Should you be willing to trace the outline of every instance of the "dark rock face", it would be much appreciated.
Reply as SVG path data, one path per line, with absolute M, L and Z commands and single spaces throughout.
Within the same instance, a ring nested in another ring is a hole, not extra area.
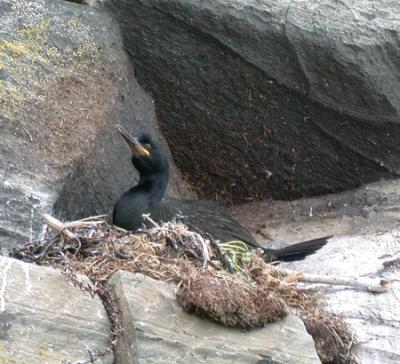
M 188 179 L 204 197 L 236 202 L 269 197 L 288 199 L 350 189 L 369 181 L 398 176 L 400 165 L 399 128 L 398 119 L 400 106 L 397 52 L 397 25 L 390 18 L 390 14 L 400 10 L 400 5 L 380 3 L 380 12 L 369 1 L 360 1 L 353 5 L 352 1 L 331 5 L 329 1 L 304 3 L 213 0 L 199 1 L 159 1 L 107 0 L 100 3 L 115 16 L 122 28 L 126 47 L 134 62 L 139 81 L 155 98 L 162 131 L 169 143 L 175 162 Z
M 38 237 L 42 229 L 41 214 L 52 211 L 66 219 L 108 213 L 120 194 L 134 183 L 135 173 L 131 165 L 129 150 L 113 130 L 113 124 L 120 123 L 131 131 L 145 130 L 157 133 L 153 103 L 150 97 L 144 93 L 135 80 L 129 60 L 125 53 L 117 24 L 104 12 L 85 6 L 62 1 L 0 1 L 0 22 L 2 26 L 2 37 L 0 43 L 0 202 L 0 248 L 7 250 L 14 244 Z

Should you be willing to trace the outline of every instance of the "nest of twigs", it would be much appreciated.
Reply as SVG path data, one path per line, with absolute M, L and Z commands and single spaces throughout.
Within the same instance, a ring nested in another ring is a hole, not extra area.
M 242 248 L 233 245 L 232 251 L 221 250 L 210 237 L 205 238 L 194 232 L 178 221 L 169 222 L 160 226 L 154 222 L 152 228 L 132 233 L 113 227 L 101 218 L 96 217 L 65 224 L 50 218 L 47 222 L 57 233 L 48 232 L 43 241 L 30 243 L 15 249 L 14 256 L 19 259 L 40 264 L 61 267 L 75 282 L 78 273 L 88 276 L 93 284 L 87 289 L 100 294 L 104 301 L 114 327 L 114 341 L 120 329 L 118 318 L 118 309 L 104 285 L 117 270 L 142 273 L 156 279 L 175 282 L 177 286 L 176 294 L 179 304 L 188 312 L 211 319 L 223 325 L 248 329 L 261 327 L 268 323 L 281 319 L 289 312 L 295 313 L 303 319 L 307 329 L 314 339 L 317 351 L 323 363 L 351 363 L 353 359 L 350 354 L 353 338 L 346 324 L 338 318 L 324 310 L 324 306 L 316 292 L 298 287 L 293 279 L 277 267 L 264 262 L 258 251 L 246 252 L 242 256 L 237 254 Z

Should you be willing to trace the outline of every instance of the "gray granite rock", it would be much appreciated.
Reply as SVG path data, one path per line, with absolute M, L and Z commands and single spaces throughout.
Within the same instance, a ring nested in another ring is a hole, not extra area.
M 120 194 L 134 183 L 136 175 L 131 165 L 129 149 L 113 130 L 113 124 L 120 123 L 131 131 L 146 130 L 157 133 L 153 101 L 143 91 L 135 80 L 132 67 L 125 53 L 117 24 L 105 12 L 86 6 L 59 0 L 0 0 L 0 20 L 1 28 L 0 51 L 0 129 L 0 246 L 5 254 L 16 243 L 38 238 L 42 230 L 41 215 L 52 211 L 67 219 L 108 213 Z M 178 194 L 173 188 L 171 194 Z M 177 174 L 173 172 L 173 182 Z
M 138 79 L 154 96 L 163 133 L 167 139 L 176 163 L 192 184 L 207 198 L 219 198 L 226 201 L 241 202 L 271 197 L 285 200 L 346 190 L 383 177 L 397 177 L 400 172 L 399 121 L 400 109 L 398 46 L 400 22 L 396 15 L 400 10 L 400 4 L 395 1 L 363 0 L 284 1 L 234 0 L 184 0 L 172 1 L 103 0 L 96 2 L 115 16 L 121 26 L 127 50 L 134 61 Z
M 247 331 L 224 327 L 213 322 L 190 315 L 183 311 L 175 300 L 174 286 L 142 275 L 120 271 L 111 278 L 109 285 L 120 306 L 124 331 L 118 343 L 116 358 L 116 363 L 124 364 L 145 363 L 250 363 L 285 363 L 308 364 L 320 362 L 315 351 L 313 340 L 307 333 L 301 320 L 291 315 L 281 321 L 268 325 L 262 329 Z
M 354 289 L 344 286 L 332 286 L 320 285 L 316 287 L 326 299 L 328 310 L 343 317 L 354 334 L 355 340 L 353 351 L 359 363 L 366 364 L 382 363 L 393 364 L 400 362 L 400 338 L 398 334 L 400 330 L 400 284 L 398 280 L 400 272 L 400 231 L 397 229 L 387 233 L 362 236 L 344 236 L 331 239 L 330 243 L 314 255 L 308 257 L 304 262 L 286 263 L 285 265 L 292 269 L 300 269 L 304 272 L 323 275 L 351 277 L 381 277 L 391 282 L 391 289 L 385 293 L 377 294 Z
M 41 267 L 16 260 L 0 256 L 0 363 L 60 364 L 64 359 L 72 362 L 90 359 L 88 349 L 94 354 L 105 351 L 110 345 L 108 338 L 110 331 L 110 326 L 107 314 L 101 301 L 97 296 L 93 297 L 89 294 L 72 285 L 61 272 L 51 268 Z M 110 353 L 105 356 L 99 358 L 96 363 L 113 364 L 113 355 Z

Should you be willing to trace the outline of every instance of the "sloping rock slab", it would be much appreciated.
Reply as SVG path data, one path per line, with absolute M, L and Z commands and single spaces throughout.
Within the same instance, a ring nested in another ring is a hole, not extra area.
M 174 286 L 152 279 L 141 274 L 134 274 L 122 271 L 114 274 L 109 283 L 119 303 L 122 314 L 123 325 L 125 330 L 118 343 L 116 358 L 116 363 L 122 364 L 147 363 L 245 363 L 290 363 L 303 364 L 319 363 L 312 338 L 306 333 L 304 326 L 300 319 L 290 315 L 285 319 L 259 330 L 247 331 L 223 327 L 208 320 L 203 320 L 186 313 L 177 305 L 174 292 Z
M 391 15 L 400 12 L 400 4 L 394 1 L 334 0 L 313 1 L 198 0 L 100 0 L 101 5 L 114 14 L 121 26 L 127 50 L 133 59 L 139 80 L 154 96 L 163 133 L 168 141 L 177 165 L 204 197 L 240 202 L 269 197 L 285 200 L 345 190 L 385 177 L 394 177 L 400 174 L 399 120 L 400 106 L 399 62 L 396 57 L 400 22 Z
M 51 268 L 36 266 L 13 259 L 0 256 L 0 363 L 60 364 L 64 359 L 73 362 L 80 360 L 90 360 L 88 349 L 93 353 L 104 351 L 110 344 L 108 338 L 110 331 L 110 326 L 107 314 L 100 299 L 73 286 L 62 273 Z M 113 355 L 109 354 L 99 358 L 96 363 L 113 363 Z
M 329 286 L 323 285 L 317 286 L 319 291 L 325 296 L 328 310 L 338 314 L 348 323 L 355 336 L 355 343 L 353 352 L 361 364 L 372 364 L 377 363 L 394 364 L 400 362 L 400 284 L 398 280 L 400 273 L 400 230 L 396 230 L 383 234 L 373 234 L 366 236 L 344 236 L 331 239 L 327 245 L 319 251 L 302 262 L 285 263 L 284 265 L 293 269 L 300 269 L 305 272 L 324 275 L 352 277 L 381 277 L 391 281 L 391 288 L 387 293 L 375 294 L 342 286 Z

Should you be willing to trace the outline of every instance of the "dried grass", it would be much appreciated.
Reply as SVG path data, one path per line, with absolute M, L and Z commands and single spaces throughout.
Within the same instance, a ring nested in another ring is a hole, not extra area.
M 160 226 L 153 221 L 153 228 L 134 233 L 130 233 L 109 225 L 99 216 L 61 225 L 59 234 L 48 233 L 43 241 L 31 243 L 15 249 L 14 256 L 22 260 L 61 268 L 78 284 L 77 274 L 84 274 L 90 278 L 92 285 L 89 290 L 100 295 L 104 301 L 112 322 L 114 335 L 111 339 L 114 344 L 121 329 L 118 308 L 105 284 L 112 275 L 119 270 L 142 273 L 155 279 L 175 282 L 177 286 L 177 300 L 184 310 L 199 316 L 209 318 L 224 325 L 249 329 L 261 327 L 268 323 L 282 318 L 289 312 L 295 313 L 302 318 L 309 333 L 313 336 L 322 363 L 355 363 L 349 351 L 353 343 L 353 337 L 346 324 L 340 319 L 327 312 L 322 301 L 316 292 L 297 287 L 297 281 L 295 276 L 288 275 L 275 266 L 265 263 L 257 250 L 247 255 L 247 259 L 241 259 L 235 256 L 235 263 L 239 268 L 240 273 L 230 274 L 224 268 L 228 268 L 210 239 L 206 239 L 198 234 L 190 231 L 182 223 L 173 221 Z
M 179 287 L 177 294 L 177 299 L 180 304 L 187 312 L 192 313 L 198 316 L 209 318 L 225 326 L 236 327 L 247 329 L 262 327 L 266 324 L 283 318 L 288 312 L 287 307 L 282 299 L 274 297 L 273 293 L 257 285 L 245 281 L 236 275 L 231 275 L 222 273 L 218 274 L 205 270 L 197 272 L 194 276 L 186 278 Z

